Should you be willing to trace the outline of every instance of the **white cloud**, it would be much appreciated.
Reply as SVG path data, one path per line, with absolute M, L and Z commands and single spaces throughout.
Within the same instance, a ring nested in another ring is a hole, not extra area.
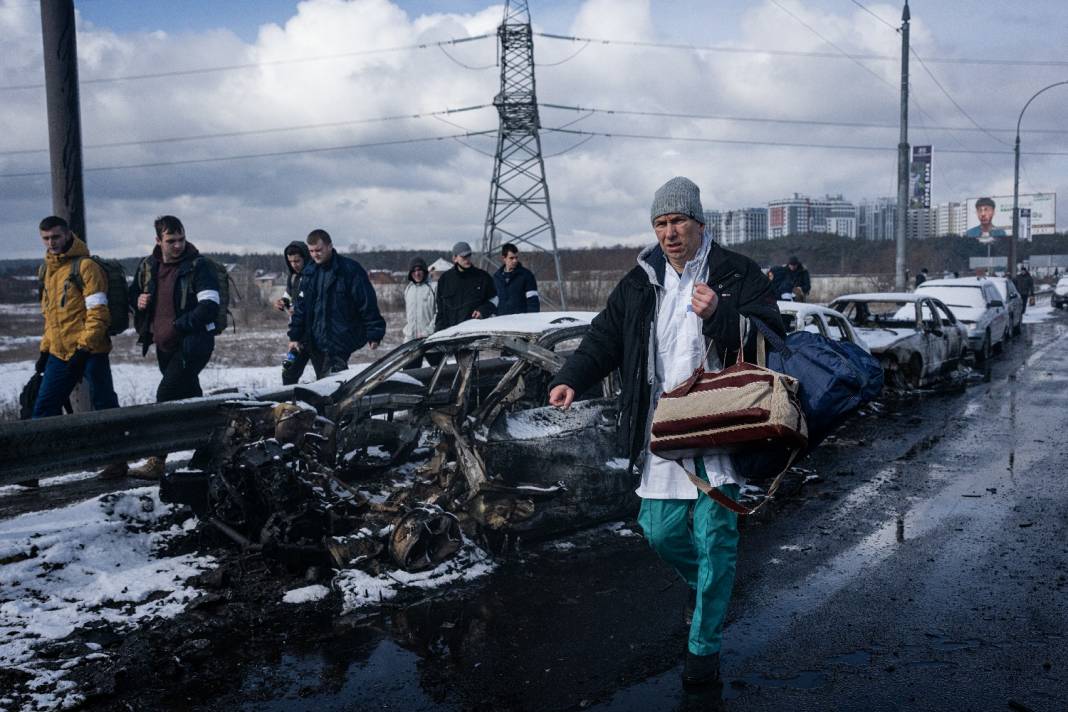
M 374 53 L 368 51 L 495 32 L 502 6 L 488 4 L 478 12 L 414 15 L 389 0 L 305 0 L 280 24 L 264 24 L 248 42 L 232 31 L 122 33 L 81 20 L 78 37 L 82 79 L 259 63 L 256 68 L 133 81 L 82 84 L 83 139 L 86 145 L 333 123 L 485 104 L 498 92 L 498 70 L 482 68 L 495 62 L 494 38 L 452 46 L 447 55 L 439 49 Z M 491 159 L 452 140 L 321 152 L 317 149 L 496 128 L 496 112 L 492 107 L 445 117 L 401 120 L 123 147 L 85 149 L 86 167 L 150 164 L 257 153 L 289 153 L 267 158 L 86 173 L 90 244 L 103 253 L 126 255 L 148 250 L 153 216 L 167 211 L 181 216 L 200 247 L 210 249 L 274 249 L 320 225 L 351 243 L 444 249 L 457 239 L 480 241 L 492 166 Z M 648 204 L 655 187 L 675 174 L 689 175 L 701 185 L 707 207 L 755 205 L 793 193 L 842 193 L 853 199 L 894 193 L 897 131 L 618 115 L 592 115 L 572 127 L 613 134 L 885 146 L 883 153 L 598 137 L 545 163 L 561 246 L 648 240 Z M 897 124 L 897 62 L 864 60 L 869 72 L 844 58 L 819 59 L 593 44 L 562 64 L 581 45 L 536 37 L 537 89 L 542 102 L 642 111 Z M 714 8 L 697 3 L 691 17 L 668 16 L 672 9 L 649 0 L 586 0 L 562 30 L 570 34 L 646 42 L 717 44 L 820 52 L 836 50 L 770 0 L 748 7 L 735 23 L 719 23 Z M 1012 156 L 961 156 L 944 149 L 1005 147 L 978 133 L 929 131 L 929 125 L 970 126 L 914 61 L 911 142 L 935 144 L 935 200 L 1011 190 Z M 942 84 L 983 126 L 1014 126 L 1016 112 L 1032 91 L 1057 78 L 1046 69 L 930 64 Z M 900 36 L 855 6 L 800 0 L 778 2 L 847 53 L 896 57 Z M 24 3 L 0 0 L 0 86 L 43 82 L 37 11 Z M 48 178 L 0 179 L 0 236 L 12 256 L 38 256 L 32 230 L 51 205 Z M 48 145 L 42 89 L 0 93 L 0 151 L 41 148 Z M 924 56 L 986 55 L 978 36 L 934 30 L 919 16 L 911 24 L 913 46 Z M 1024 156 L 1024 189 L 1068 190 L 1060 158 Z M 0 174 L 47 170 L 48 154 L 0 155 Z M 1024 127 L 1058 127 L 1058 100 L 1033 104 Z M 1024 134 L 1024 150 L 1064 150 L 1063 135 Z M 566 150 L 584 138 L 545 131 L 545 154 Z M 542 109 L 543 127 L 557 127 L 580 117 L 574 112 Z M 1035 22 L 1063 23 L 1064 13 L 1045 5 Z M 896 25 L 899 8 L 873 3 L 869 9 Z M 494 136 L 468 138 L 468 144 L 492 154 Z M 353 56 L 301 62 L 287 60 L 348 52 Z

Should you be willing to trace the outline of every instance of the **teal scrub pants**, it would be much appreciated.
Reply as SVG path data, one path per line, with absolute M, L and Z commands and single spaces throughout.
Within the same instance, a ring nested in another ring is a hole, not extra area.
M 688 639 L 688 648 L 691 653 L 704 656 L 717 653 L 721 648 L 722 630 L 734 582 L 739 536 L 736 515 L 701 492 L 696 500 L 667 500 L 643 499 L 638 518 L 646 539 L 662 560 L 673 567 L 692 590 L 697 592 L 695 609 Z M 733 499 L 739 499 L 739 486 L 725 485 L 718 489 Z M 697 474 L 707 481 L 702 461 L 698 460 Z M 693 511 L 692 529 L 688 524 L 691 507 Z

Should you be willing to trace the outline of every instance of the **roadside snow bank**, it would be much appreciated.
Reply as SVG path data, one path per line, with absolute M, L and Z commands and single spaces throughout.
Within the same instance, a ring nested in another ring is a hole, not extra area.
M 81 699 L 71 682 L 61 679 L 79 659 L 45 661 L 35 648 L 70 635 L 76 628 L 103 621 L 118 629 L 128 629 L 151 617 L 174 617 L 200 592 L 184 584 L 189 578 L 213 566 L 212 557 L 189 555 L 159 558 L 155 552 L 184 530 L 176 524 L 166 524 L 164 518 L 172 513 L 171 506 L 160 502 L 157 487 L 151 486 L 102 496 L 61 509 L 25 514 L 0 523 L 0 668 L 15 668 L 30 676 L 25 687 L 33 693 L 19 705 L 24 709 L 52 709 L 76 705 Z

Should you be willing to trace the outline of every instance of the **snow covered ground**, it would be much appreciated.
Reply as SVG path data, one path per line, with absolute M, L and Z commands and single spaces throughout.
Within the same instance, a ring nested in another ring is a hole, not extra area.
M 1043 304 L 1028 308 L 1024 315 L 1023 324 L 1029 324 L 1038 323 L 1052 318 L 1055 312 L 1048 301 Z
M 173 509 L 159 500 L 157 487 L 147 487 L 100 496 L 62 509 L 26 514 L 0 523 L 0 667 L 17 669 L 29 675 L 28 698 L 16 699 L 14 690 L 6 690 L 0 698 L 0 710 L 70 708 L 81 700 L 73 682 L 64 679 L 68 671 L 84 661 L 105 655 L 90 648 L 72 656 L 41 656 L 40 648 L 69 635 L 77 628 L 103 621 L 120 630 L 131 628 L 150 618 L 176 616 L 199 592 L 185 584 L 190 577 L 213 566 L 211 557 L 188 555 L 170 557 L 157 555 L 161 547 L 194 523 L 190 520 L 181 525 L 167 521 Z

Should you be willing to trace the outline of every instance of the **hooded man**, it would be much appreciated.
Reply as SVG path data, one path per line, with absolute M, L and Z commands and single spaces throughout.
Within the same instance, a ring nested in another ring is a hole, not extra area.
M 780 335 L 785 335 L 770 283 L 753 260 L 718 246 L 705 232 L 699 187 L 686 178 L 676 176 L 655 192 L 650 215 L 657 243 L 640 252 L 637 265 L 617 285 L 580 344 L 550 384 L 549 403 L 562 409 L 618 368 L 622 381 L 619 440 L 632 465 L 641 463 L 641 483 L 636 493 L 642 498 L 639 522 L 650 545 L 688 583 L 692 611 L 683 676 L 684 685 L 720 684 L 719 657 L 723 624 L 733 586 L 738 540 L 737 515 L 699 492 L 679 463 L 654 456 L 649 449 L 652 415 L 661 394 L 687 379 L 698 365 L 714 370 L 733 362 L 740 348 L 739 315 L 757 317 Z M 698 475 L 731 499 L 737 499 L 744 479 L 725 452 L 716 452 L 692 461 Z M 744 349 L 750 359 L 755 357 L 755 328 Z
M 471 260 L 472 250 L 467 242 L 461 241 L 454 244 L 452 251 L 453 267 L 442 274 L 438 281 L 437 289 L 435 331 L 441 330 L 472 318 L 477 319 L 490 317 L 496 312 L 497 296 L 492 277 L 488 273 L 474 265 Z
M 423 259 L 416 257 L 410 263 L 407 284 L 404 291 L 406 318 L 403 334 L 404 341 L 425 337 L 433 333 L 436 317 L 436 296 L 434 287 L 430 280 L 427 265 Z
M 60 415 L 64 404 L 83 376 L 87 383 L 93 411 L 119 407 L 110 369 L 109 356 L 112 346 L 108 331 L 110 321 L 107 278 L 103 269 L 92 259 L 85 243 L 71 232 L 66 220 L 51 215 L 40 222 L 39 232 L 46 251 L 40 293 L 44 327 L 39 356 L 35 368 L 43 377 L 33 408 L 32 419 Z M 98 474 L 102 479 L 126 476 L 127 464 L 123 462 L 107 466 Z M 35 480 L 23 484 L 37 484 Z
M 536 313 L 540 311 L 540 302 L 536 278 L 533 273 L 519 262 L 518 248 L 513 243 L 507 243 L 501 246 L 501 257 L 502 265 L 493 276 L 494 284 L 498 299 L 496 314 L 499 316 L 522 313 Z
M 772 288 L 777 299 L 786 298 L 801 302 L 806 301 L 811 288 L 809 273 L 804 267 L 797 256 L 791 256 L 786 265 L 772 267 L 771 274 Z
M 274 302 L 274 306 L 277 310 L 287 312 L 292 320 L 294 302 L 301 298 L 303 270 L 312 263 L 306 244 L 302 241 L 292 241 L 285 249 L 283 254 L 285 259 L 288 272 L 286 288 L 281 297 Z M 289 350 L 283 363 L 282 385 L 292 385 L 298 383 L 310 359 L 309 354 L 302 349 Z
M 154 344 L 158 366 L 162 377 L 157 389 L 156 402 L 164 402 L 202 396 L 199 374 L 207 364 L 213 352 L 215 323 L 221 302 L 220 287 L 213 267 L 203 259 L 195 246 L 187 241 L 183 225 L 177 217 L 165 215 L 155 219 L 156 245 L 152 253 L 141 261 L 129 293 L 135 313 L 135 326 L 144 356 Z M 144 466 L 132 469 L 129 475 L 145 479 L 159 479 L 164 470 L 165 455 L 149 457 Z

